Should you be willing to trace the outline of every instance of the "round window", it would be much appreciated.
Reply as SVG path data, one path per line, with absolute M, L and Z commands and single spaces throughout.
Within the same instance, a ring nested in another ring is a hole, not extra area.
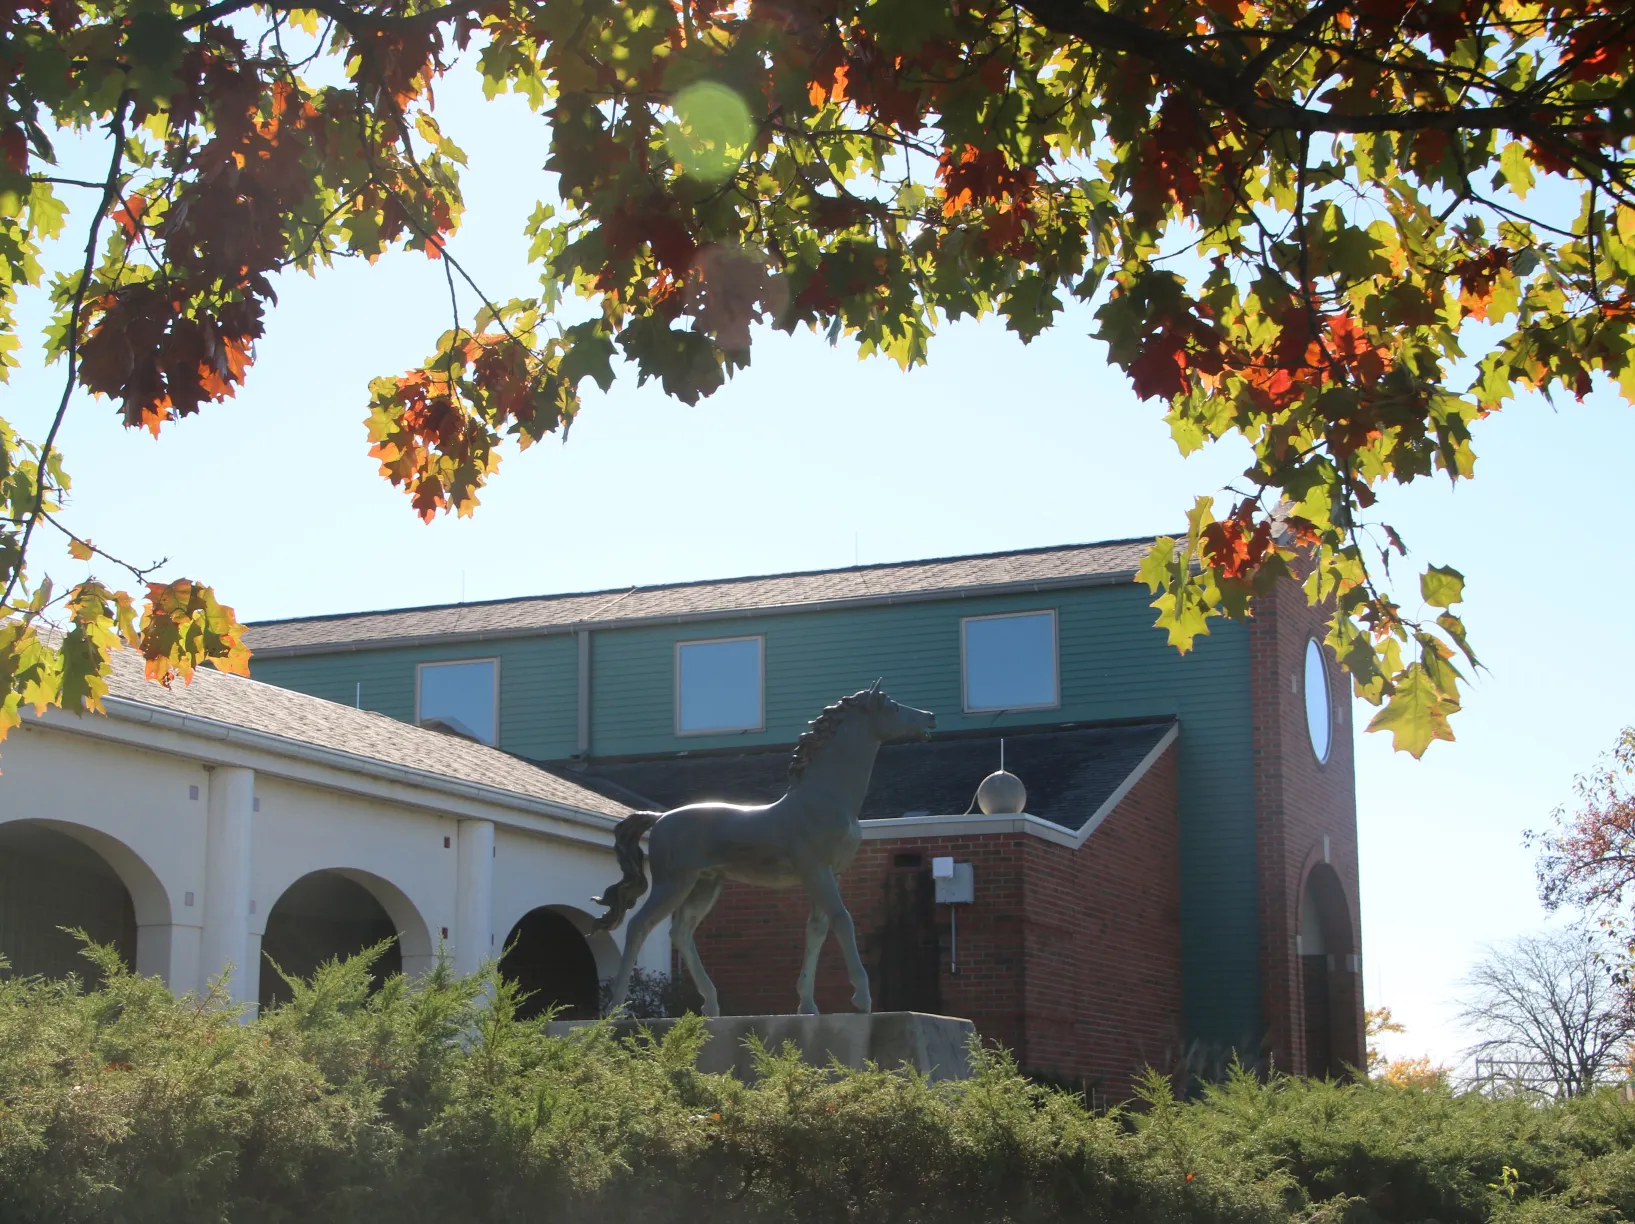
M 1310 639 L 1306 650 L 1304 671 L 1305 707 L 1309 738 L 1318 763 L 1326 762 L 1330 752 L 1332 727 L 1329 686 L 1326 660 L 1322 647 L 1316 639 Z

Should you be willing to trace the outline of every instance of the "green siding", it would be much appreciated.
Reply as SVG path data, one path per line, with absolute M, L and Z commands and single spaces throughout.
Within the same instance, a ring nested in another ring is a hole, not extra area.
M 1242 625 L 1222 623 L 1189 654 L 1181 657 L 1155 627 L 1145 587 L 1123 585 L 1046 593 L 730 619 L 706 624 L 602 630 L 593 639 L 592 750 L 598 755 L 627 755 L 791 742 L 824 705 L 883 676 L 894 699 L 937 712 L 939 730 L 1164 716 L 1180 718 L 1181 867 L 1187 1024 L 1190 1039 L 1256 1050 L 1261 1030 L 1255 822 L 1249 701 L 1248 633 Z M 1057 610 L 1062 707 L 1004 716 L 961 712 L 960 621 L 966 616 L 1048 608 Z M 766 731 L 679 739 L 674 734 L 674 646 L 679 641 L 764 634 Z
M 414 719 L 416 668 L 419 663 L 475 658 L 498 658 L 500 691 L 500 747 L 519 755 L 537 759 L 565 758 L 575 752 L 577 737 L 577 642 L 571 634 L 534 638 L 336 653 L 332 655 L 252 658 L 252 678 L 350 705 L 355 704 L 411 723 Z
M 1180 656 L 1154 627 L 1146 589 L 1131 584 L 1051 592 L 723 619 L 714 622 L 598 630 L 592 642 L 592 753 L 601 757 L 789 743 L 826 704 L 881 677 L 894 699 L 937 712 L 940 730 L 1162 716 L 1179 717 L 1182 922 L 1188 1038 L 1206 1043 L 1257 1050 L 1261 1029 L 1256 850 L 1248 634 L 1244 626 L 1221 622 L 1189 655 Z M 525 757 L 558 760 L 575 752 L 577 724 L 577 643 L 572 633 L 509 641 L 269 659 L 252 664 L 256 678 L 351 704 L 361 679 L 363 706 L 406 720 L 412 718 L 416 662 L 493 656 L 501 659 L 501 747 Z M 1007 715 L 961 713 L 960 621 L 965 616 L 1048 608 L 1058 611 L 1062 707 Z M 765 731 L 732 735 L 677 737 L 674 732 L 674 654 L 676 642 L 752 634 L 765 635 Z

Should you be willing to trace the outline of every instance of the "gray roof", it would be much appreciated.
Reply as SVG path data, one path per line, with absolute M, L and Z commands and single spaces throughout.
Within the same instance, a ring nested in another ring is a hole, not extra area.
M 204 667 L 196 670 L 191 685 L 176 679 L 168 689 L 145 678 L 141 656 L 131 649 L 114 652 L 108 697 L 228 725 L 351 756 L 429 773 L 611 817 L 623 817 L 630 807 L 497 749 L 365 711 Z
M 936 735 L 924 742 L 882 746 L 860 816 L 865 820 L 918 815 L 956 815 L 967 811 L 981 780 L 1000 766 L 1000 739 L 1004 739 L 1006 768 L 1021 778 L 1028 792 L 1027 813 L 1069 830 L 1080 830 L 1176 724 L 1174 718 L 1147 722 L 983 731 Z M 581 768 L 584 781 L 637 806 L 663 810 L 710 799 L 749 804 L 771 803 L 788 789 L 789 748 L 714 753 L 641 760 L 596 762 Z
M 694 619 L 833 606 L 948 598 L 971 591 L 1036 590 L 1125 580 L 1132 576 L 1152 544 L 1152 537 L 828 570 L 511 599 L 266 621 L 251 625 L 245 641 L 263 656 L 410 644 L 418 641 L 521 636 L 579 628 Z

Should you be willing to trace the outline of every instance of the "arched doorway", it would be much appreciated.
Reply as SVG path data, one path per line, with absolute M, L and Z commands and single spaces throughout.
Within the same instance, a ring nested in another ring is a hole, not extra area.
M 1323 1078 L 1343 1078 L 1351 1068 L 1365 1065 L 1358 1019 L 1358 966 L 1350 909 L 1337 873 L 1327 864 L 1317 864 L 1309 874 L 1301 896 L 1299 935 L 1305 1075 Z
M 525 995 L 518 1013 L 524 1018 L 534 1017 L 553 1005 L 559 1007 L 559 1019 L 594 1019 L 599 1015 L 600 989 L 596 958 L 585 937 L 569 917 L 550 907 L 539 907 L 525 914 L 508 933 L 499 967 L 502 974 L 517 985 Z
M 398 941 L 399 930 L 384 906 L 365 885 L 341 872 L 324 869 L 299 878 L 284 892 L 269 913 L 261 944 L 259 1000 L 263 1009 L 287 1001 L 291 992 L 273 964 L 292 977 L 309 978 L 325 961 L 352 956 L 387 939 L 393 941 L 373 967 L 372 974 L 377 988 L 386 978 L 403 970 L 403 953 Z
M 62 928 L 83 929 L 94 942 L 113 945 L 129 968 L 137 964 L 138 923 L 133 896 L 122 878 L 106 858 L 77 837 L 35 821 L 16 821 L 0 824 L 0 954 L 10 966 L 0 971 L 7 976 L 41 976 L 55 978 L 78 975 L 93 987 L 100 982 L 100 972 L 81 955 L 81 942 Z

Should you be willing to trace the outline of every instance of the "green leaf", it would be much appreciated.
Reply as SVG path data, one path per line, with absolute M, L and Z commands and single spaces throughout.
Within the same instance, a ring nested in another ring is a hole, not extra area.
M 1436 617 L 1436 623 L 1458 647 L 1473 667 L 1481 666 L 1466 638 L 1466 631 L 1461 619 L 1450 612 L 1445 612 Z
M 1506 185 L 1522 200 L 1535 185 L 1535 179 L 1529 157 L 1524 146 L 1519 141 L 1509 141 L 1501 153 L 1499 168 L 1493 179 L 1492 186 Z
M 1427 603 L 1435 607 L 1447 608 L 1462 601 L 1464 578 L 1460 572 L 1449 567 L 1431 566 L 1423 574 L 1420 581 L 1422 596 Z
M 1407 752 L 1416 759 L 1420 758 L 1434 740 L 1454 741 L 1454 737 L 1447 717 L 1458 710 L 1458 703 L 1438 694 L 1434 683 L 1419 663 L 1410 665 L 1397 680 L 1396 687 L 1386 704 L 1368 724 L 1367 731 L 1390 731 L 1395 750 Z
M 1146 583 L 1152 592 L 1156 593 L 1169 585 L 1177 541 L 1169 536 L 1157 539 L 1138 568 L 1138 579 Z
M 561 359 L 558 373 L 570 388 L 576 388 L 581 379 L 590 376 L 601 390 L 607 391 L 615 380 L 611 362 L 616 352 L 612 341 L 595 323 L 586 323 L 570 328 L 565 336 L 573 341 Z

